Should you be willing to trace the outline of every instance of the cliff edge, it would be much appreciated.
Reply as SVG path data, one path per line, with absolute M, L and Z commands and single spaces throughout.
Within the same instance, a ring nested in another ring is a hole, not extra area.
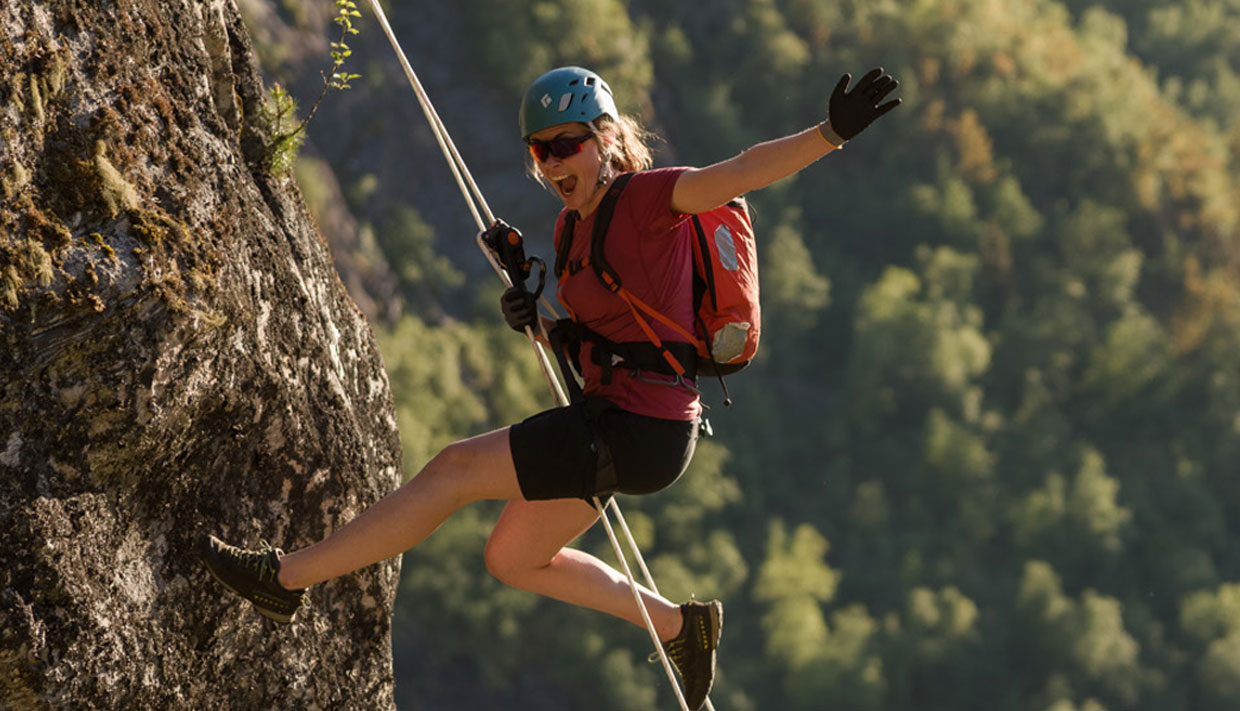
M 311 590 L 311 607 L 289 628 L 270 623 L 212 581 L 196 556 L 195 541 L 209 531 L 250 546 L 262 538 L 287 549 L 312 543 L 396 486 L 401 479 L 400 448 L 388 385 L 368 324 L 347 295 L 293 181 L 263 168 L 271 139 L 252 47 L 232 0 L 32 0 L 0 9 L 0 709 L 393 709 L 389 619 L 398 578 L 398 561 L 389 561 Z

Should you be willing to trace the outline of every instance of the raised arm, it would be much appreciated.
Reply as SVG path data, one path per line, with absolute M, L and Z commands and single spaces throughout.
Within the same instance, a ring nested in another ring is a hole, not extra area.
M 792 135 L 756 144 L 736 156 L 707 167 L 687 170 L 679 178 L 673 190 L 672 208 L 681 213 L 705 212 L 747 192 L 761 188 L 798 172 L 828 153 L 840 147 L 874 121 L 900 104 L 900 98 L 881 103 L 898 85 L 898 81 L 877 67 L 861 78 L 850 92 L 847 88 L 852 76 L 846 73 L 836 85 L 829 102 L 829 120 Z

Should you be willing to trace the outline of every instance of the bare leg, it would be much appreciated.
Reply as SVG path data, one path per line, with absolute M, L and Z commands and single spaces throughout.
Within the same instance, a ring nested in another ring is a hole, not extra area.
M 508 427 L 452 444 L 443 450 L 413 478 L 320 542 L 282 557 L 278 581 L 288 589 L 297 589 L 330 579 L 402 553 L 423 541 L 453 513 L 464 505 L 483 499 L 518 500 L 522 498 L 509 448 Z
M 565 546 L 597 521 L 599 512 L 579 499 L 559 499 L 548 501 L 510 500 L 498 521 L 486 546 L 485 561 L 489 572 L 506 584 L 575 605 L 608 613 L 644 628 L 644 623 L 625 576 L 594 556 Z M 683 621 L 679 607 L 644 587 L 640 587 L 643 599 L 660 639 L 666 641 L 678 635 Z

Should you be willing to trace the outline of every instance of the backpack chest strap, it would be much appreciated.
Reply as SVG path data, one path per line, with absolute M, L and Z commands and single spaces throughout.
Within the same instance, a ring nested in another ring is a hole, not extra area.
M 577 273 L 590 266 L 590 261 L 589 256 L 580 260 L 571 260 L 566 263 L 565 270 L 568 276 L 576 275 Z

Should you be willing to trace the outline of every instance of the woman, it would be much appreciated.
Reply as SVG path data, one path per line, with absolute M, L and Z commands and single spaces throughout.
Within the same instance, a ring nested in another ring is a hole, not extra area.
M 421 542 L 458 508 L 483 498 L 508 500 L 483 552 L 488 570 L 504 583 L 644 625 L 624 575 L 593 556 L 566 546 L 599 519 L 591 497 L 612 493 L 647 494 L 667 487 L 683 473 L 694 451 L 701 408 L 694 381 L 651 369 L 610 368 L 605 378 L 586 341 L 580 351 L 585 400 L 446 447 L 407 483 L 318 544 L 287 554 L 269 547 L 250 552 L 209 537 L 203 550 L 209 570 L 224 584 L 253 603 L 264 616 L 290 623 L 307 587 L 401 553 Z M 526 92 L 520 114 L 521 131 L 532 158 L 531 171 L 565 204 L 557 225 L 557 241 L 571 239 L 567 259 L 578 262 L 588 255 L 594 213 L 617 174 L 634 172 L 616 204 L 608 233 L 607 258 L 629 290 L 692 332 L 691 247 L 683 224 L 687 216 L 710 209 L 804 169 L 899 104 L 899 99 L 881 103 L 899 84 L 879 68 L 868 73 L 849 91 L 850 75 L 842 76 L 829 101 L 829 120 L 787 137 L 755 145 L 737 156 L 705 168 L 651 169 L 651 154 L 638 123 L 618 111 L 609 86 L 596 74 L 577 67 L 565 67 L 543 74 Z M 701 707 L 713 682 L 716 649 L 722 627 L 722 604 L 691 601 L 679 606 L 645 589 L 643 598 L 656 631 L 681 674 L 690 708 Z M 624 302 L 604 288 L 590 268 L 560 279 L 559 296 L 580 325 L 621 344 L 647 341 Z M 515 289 L 504 293 L 501 306 L 507 323 L 519 331 L 539 323 L 534 298 Z M 560 235 L 571 212 L 572 235 Z M 671 331 L 656 323 L 661 336 L 675 340 Z

